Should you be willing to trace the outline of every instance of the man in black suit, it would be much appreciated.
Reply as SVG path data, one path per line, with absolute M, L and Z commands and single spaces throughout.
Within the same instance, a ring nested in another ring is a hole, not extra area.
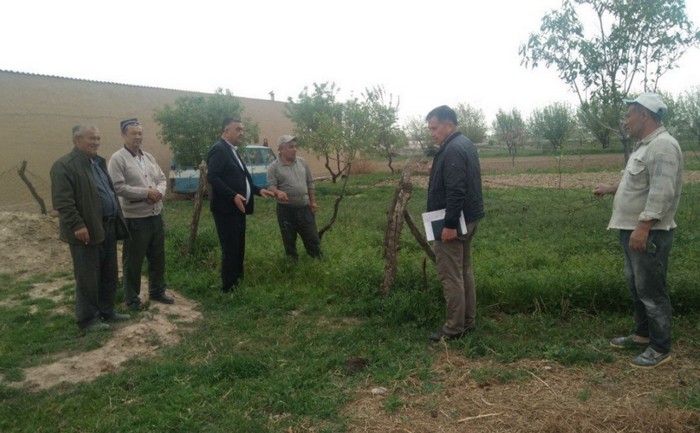
M 255 185 L 243 161 L 237 153 L 238 146 L 242 141 L 244 133 L 244 126 L 240 119 L 226 118 L 223 123 L 223 131 L 220 139 L 210 148 L 207 158 L 208 171 L 207 180 L 210 185 L 210 209 L 213 215 L 222 251 L 221 266 L 222 292 L 232 292 L 244 275 L 244 265 L 246 214 L 252 214 L 254 210 L 254 195 L 273 197 L 273 192 Z

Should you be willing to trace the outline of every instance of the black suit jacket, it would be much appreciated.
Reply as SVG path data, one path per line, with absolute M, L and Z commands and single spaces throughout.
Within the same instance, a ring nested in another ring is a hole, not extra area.
M 240 210 L 236 206 L 233 199 L 237 193 L 246 197 L 246 184 L 245 180 L 247 177 L 251 190 L 251 196 L 249 201 L 246 205 L 246 214 L 252 214 L 254 210 L 254 195 L 260 195 L 261 188 L 255 185 L 243 161 L 243 170 L 234 157 L 228 142 L 221 139 L 210 147 L 207 158 L 207 181 L 211 185 L 210 196 L 210 210 L 217 213 L 230 214 L 240 214 Z

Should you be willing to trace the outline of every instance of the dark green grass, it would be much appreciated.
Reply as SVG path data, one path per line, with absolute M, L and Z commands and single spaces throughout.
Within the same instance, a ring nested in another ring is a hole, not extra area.
M 155 358 L 130 360 L 121 371 L 103 376 L 92 383 L 62 386 L 36 393 L 11 388 L 8 383 L 22 379 L 22 369 L 66 353 L 78 353 L 104 344 L 109 334 L 83 336 L 75 330 L 71 313 L 56 314 L 52 301 L 30 299 L 26 294 L 30 283 L 18 281 L 14 276 L 1 276 L 0 300 L 15 299 L 16 303 L 0 307 L 0 375 L 0 432 L 255 432 L 299 430 L 340 433 L 349 427 L 342 410 L 367 383 L 388 387 L 401 386 L 402 395 L 441 392 L 430 366 L 443 347 L 427 343 L 426 335 L 441 325 L 444 315 L 443 297 L 431 262 L 422 273 L 423 253 L 407 230 L 403 233 L 396 286 L 384 298 L 377 293 L 384 272 L 381 254 L 387 206 L 395 187 L 369 187 L 387 178 L 376 174 L 352 177 L 335 226 L 323 237 L 324 260 L 318 262 L 303 255 L 296 265 L 285 260 L 271 200 L 256 200 L 256 214 L 248 219 L 245 281 L 240 291 L 230 296 L 219 293 L 219 246 L 210 213 L 204 209 L 194 254 L 186 258 L 184 251 L 192 204 L 186 201 L 166 203 L 168 276 L 170 287 L 200 303 L 203 317 L 176 347 L 163 347 Z M 588 191 L 523 189 L 485 190 L 486 214 L 474 239 L 474 264 L 478 290 L 478 330 L 448 346 L 465 357 L 503 362 L 502 367 L 471 370 L 470 377 L 478 383 L 505 383 L 533 380 L 526 370 L 508 368 L 508 363 L 522 359 L 546 359 L 568 366 L 590 366 L 613 361 L 618 354 L 606 349 L 608 337 L 628 332 L 631 323 L 629 302 L 622 275 L 622 258 L 615 232 L 605 231 L 610 214 L 611 199 L 594 200 Z M 679 226 L 670 265 L 669 284 L 676 313 L 673 338 L 690 356 L 700 359 L 698 316 L 700 293 L 697 271 L 700 236 L 697 210 L 699 187 L 687 186 L 678 217 Z M 692 380 L 684 389 L 668 391 L 667 403 L 677 407 L 698 408 L 700 385 Z M 320 227 L 328 220 L 339 186 L 321 182 L 317 186 Z M 408 207 L 417 221 L 425 203 L 425 190 L 416 189 Z M 366 370 L 356 373 L 346 370 L 345 359 L 356 356 L 370 361 Z M 393 393 L 383 407 L 389 414 L 402 408 L 402 399 Z

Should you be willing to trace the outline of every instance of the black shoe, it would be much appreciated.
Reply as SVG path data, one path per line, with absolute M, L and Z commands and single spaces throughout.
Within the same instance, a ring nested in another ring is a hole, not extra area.
M 148 300 L 158 302 L 165 304 L 174 304 L 175 300 L 173 297 L 168 296 L 164 293 L 162 293 L 154 296 L 150 296 Z
M 102 319 L 107 322 L 123 321 L 128 320 L 132 317 L 131 316 L 127 314 L 123 314 L 114 312 L 114 313 L 107 315 L 101 315 Z
M 227 288 L 223 288 L 221 289 L 223 293 L 232 293 L 236 291 L 237 289 L 237 287 L 235 285 Z
M 450 334 L 446 333 L 442 330 L 439 330 L 428 336 L 431 341 L 438 342 L 442 340 L 455 340 L 460 339 L 464 336 L 467 331 L 461 333 L 455 334 Z
M 126 304 L 127 308 L 131 311 L 137 312 L 142 310 L 142 305 L 140 299 L 137 299 L 136 301 L 129 303 Z
M 80 328 L 82 332 L 86 333 L 90 333 L 106 331 L 110 329 L 110 325 L 107 324 L 99 321 L 95 321 L 95 322 Z

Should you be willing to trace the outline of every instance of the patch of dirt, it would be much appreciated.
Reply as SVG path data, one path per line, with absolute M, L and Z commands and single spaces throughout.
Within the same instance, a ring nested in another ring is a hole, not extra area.
M 122 364 L 130 359 L 154 356 L 160 347 L 174 345 L 180 340 L 182 333 L 191 329 L 189 325 L 202 318 L 196 303 L 171 290 L 167 292 L 176 298 L 176 302 L 171 305 L 151 303 L 148 309 L 138 314 L 131 320 L 112 325 L 111 337 L 101 348 L 71 356 L 63 357 L 51 363 L 24 369 L 24 380 L 7 384 L 12 387 L 29 389 L 34 391 L 50 388 L 62 383 L 70 383 L 89 382 L 102 375 L 116 371 Z M 62 282 L 45 293 L 52 294 L 66 282 Z M 148 284 L 145 279 L 141 284 Z M 50 284 L 43 284 L 44 289 Z
M 101 375 L 115 371 L 126 361 L 130 359 L 155 355 L 161 346 L 177 344 L 183 333 L 191 329 L 191 324 L 200 319 L 201 315 L 197 304 L 169 289 L 168 293 L 176 297 L 176 304 L 169 305 L 152 303 L 149 308 L 134 316 L 132 320 L 114 324 L 110 339 L 100 348 L 73 356 L 64 355 L 50 363 L 23 370 L 24 380 L 17 382 L 4 382 L 9 386 L 33 390 L 47 389 L 62 383 L 74 383 L 91 381 Z M 72 263 L 68 245 L 58 239 L 58 218 L 54 216 L 44 216 L 30 213 L 0 212 L 0 272 L 26 278 L 38 275 L 48 275 L 60 272 L 72 272 Z M 60 304 L 53 313 L 73 315 L 72 308 L 65 308 L 66 303 L 74 305 L 74 290 L 64 290 L 64 286 L 75 284 L 72 279 L 62 278 L 46 283 L 35 283 L 28 292 L 29 299 L 48 299 Z M 2 305 L 11 307 L 21 304 L 21 299 L 7 298 L 2 301 Z M 147 287 L 147 282 L 144 278 L 141 287 Z M 37 312 L 34 307 L 29 313 Z
M 68 245 L 59 240 L 58 217 L 38 214 L 15 212 L 0 212 L 0 273 L 14 274 L 23 273 L 27 278 L 37 274 L 50 274 L 58 272 L 72 271 L 72 267 Z
M 669 364 L 650 371 L 632 369 L 627 365 L 633 353 L 621 352 L 614 363 L 596 365 L 590 368 L 565 367 L 545 360 L 525 360 L 507 364 L 484 360 L 472 360 L 451 352 L 444 345 L 433 366 L 438 382 L 429 384 L 436 392 L 423 392 L 425 384 L 421 379 L 410 377 L 385 392 L 376 392 L 376 385 L 368 383 L 344 412 L 352 422 L 351 432 L 407 432 L 418 433 L 497 432 L 501 433 L 518 432 L 576 433 L 623 432 L 629 433 L 668 432 L 688 433 L 700 431 L 700 411 L 667 408 L 659 401 L 671 398 L 676 391 L 681 392 L 700 377 L 698 370 L 692 362 L 683 358 L 683 347 L 674 348 L 675 359 Z M 475 380 L 471 374 L 480 370 L 519 372 L 522 377 L 507 383 L 499 383 L 497 379 Z

